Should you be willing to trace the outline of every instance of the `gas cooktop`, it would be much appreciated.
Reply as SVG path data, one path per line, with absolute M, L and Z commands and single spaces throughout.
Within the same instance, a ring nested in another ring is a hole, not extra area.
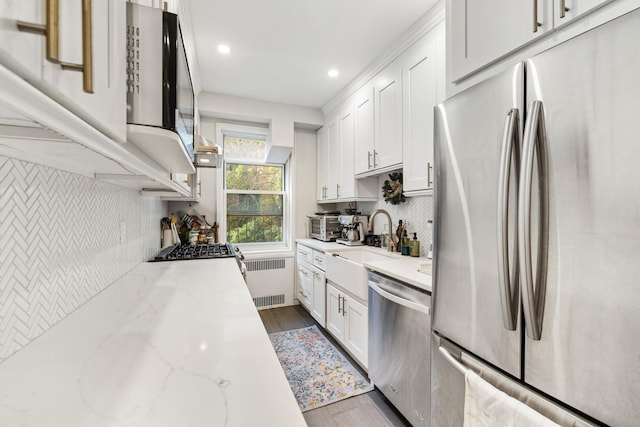
M 230 243 L 216 243 L 212 244 L 200 244 L 176 245 L 168 247 L 162 250 L 152 261 L 169 261 L 195 259 L 227 258 L 237 256 L 233 247 Z

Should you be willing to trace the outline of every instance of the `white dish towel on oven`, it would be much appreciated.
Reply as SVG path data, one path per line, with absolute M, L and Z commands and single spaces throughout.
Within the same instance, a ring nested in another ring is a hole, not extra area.
M 499 390 L 487 382 L 474 372 L 469 370 L 465 376 L 465 385 L 464 422 L 463 427 L 561 427 L 518 400 Z

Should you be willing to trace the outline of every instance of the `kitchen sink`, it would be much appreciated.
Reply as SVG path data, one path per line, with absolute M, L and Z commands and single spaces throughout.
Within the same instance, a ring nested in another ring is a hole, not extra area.
M 347 251 L 342 251 L 326 254 L 326 278 L 365 301 L 368 297 L 367 271 L 363 264 L 366 262 L 391 259 L 392 257 L 364 250 L 351 250 Z

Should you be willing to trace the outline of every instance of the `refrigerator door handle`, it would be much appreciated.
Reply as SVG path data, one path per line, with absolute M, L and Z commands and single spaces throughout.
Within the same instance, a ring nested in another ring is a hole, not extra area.
M 524 316 L 528 338 L 540 341 L 541 337 L 545 300 L 548 253 L 548 200 L 547 145 L 542 101 L 533 101 L 529 106 L 525 125 L 522 156 L 522 165 L 519 185 L 518 216 L 518 240 L 520 272 L 520 281 Z M 537 160 L 538 194 L 539 196 L 537 262 L 535 274 L 535 285 L 532 266 L 531 241 L 531 215 L 533 174 L 534 170 L 534 160 Z
M 509 194 L 512 172 L 512 162 L 513 164 L 513 174 L 515 178 L 515 188 L 518 189 L 518 179 L 520 159 L 520 140 L 519 111 L 516 107 L 507 112 L 503 134 L 498 181 L 497 216 L 498 260 L 498 276 L 503 322 L 505 329 L 512 331 L 516 330 L 519 303 L 520 299 L 520 290 L 518 282 L 519 268 L 517 255 L 518 245 L 517 232 L 514 237 L 513 256 L 509 257 Z

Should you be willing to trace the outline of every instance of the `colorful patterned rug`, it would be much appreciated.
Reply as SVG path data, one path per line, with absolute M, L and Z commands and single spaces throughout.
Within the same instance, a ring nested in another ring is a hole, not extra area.
M 315 325 L 306 328 L 270 334 L 271 340 L 300 408 L 303 412 L 313 409 L 373 390 L 373 387 L 351 364 L 322 334 Z

